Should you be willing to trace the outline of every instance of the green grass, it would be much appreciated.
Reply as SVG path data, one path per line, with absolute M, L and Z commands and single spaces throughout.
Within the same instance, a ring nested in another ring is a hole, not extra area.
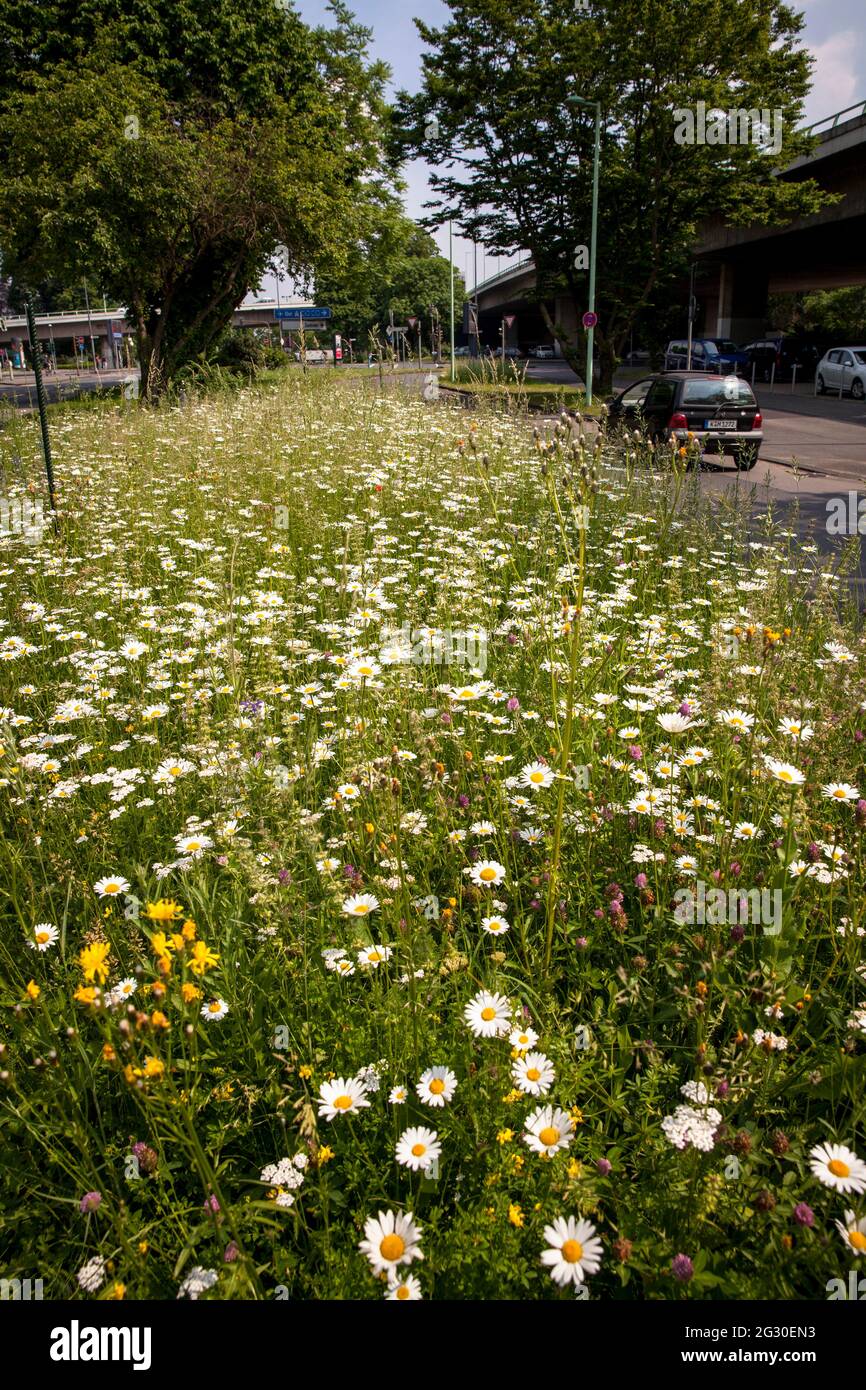
M 206 1271 L 207 1298 L 381 1298 L 389 1291 L 358 1244 L 378 1211 L 415 1214 L 424 1261 L 398 1267 L 429 1299 L 573 1298 L 540 1261 L 556 1217 L 581 1221 L 592 1299 L 825 1298 L 827 1283 L 856 1264 L 835 1223 L 864 1204 L 811 1174 L 810 1150 L 830 1141 L 864 1155 L 863 810 L 859 802 L 826 797 L 827 783 L 863 785 L 863 630 L 846 592 L 808 545 L 768 523 L 747 538 L 744 501 L 710 510 L 693 478 L 641 445 L 594 445 L 575 422 L 534 433 L 531 423 L 390 391 L 363 390 L 324 369 L 146 410 L 110 402 L 58 416 L 53 432 L 61 533 L 1 540 L 0 727 L 0 1211 L 5 1277 L 42 1277 L 45 1297 L 174 1298 L 192 1271 Z M 19 417 L 0 437 L 3 492 L 10 504 L 43 489 L 37 422 Z M 442 1155 L 428 1176 L 396 1161 L 401 1134 L 417 1125 L 436 1132 Z M 663 1122 L 685 1103 L 688 1085 L 708 1149 L 674 1147 Z M 564 1147 L 545 1158 L 524 1139 L 537 1107 L 550 1104 Z M 457 1088 L 442 1107 L 417 1085 L 437 1065 L 453 1072 Z M 685 910 L 699 883 L 726 896 L 693 922 Z M 350 1095 L 369 1103 L 323 1115 L 323 1097 Z M 679 733 L 658 723 L 686 703 L 693 723 Z M 508 1035 L 475 1036 L 492 1008 Z M 769 759 L 796 766 L 803 784 L 783 782 Z M 813 729 L 804 741 L 779 728 L 794 718 Z M 678 1254 L 693 1262 L 688 1282 L 671 1273 Z M 754 920 L 762 889 L 778 914 Z M 545 1060 L 527 1060 L 526 1029 Z

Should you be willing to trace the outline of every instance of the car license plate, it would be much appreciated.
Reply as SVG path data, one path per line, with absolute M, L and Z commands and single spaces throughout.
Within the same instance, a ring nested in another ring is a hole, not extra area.
M 707 420 L 704 427 L 709 430 L 736 430 L 739 423 L 735 420 L 718 419 L 716 420 Z

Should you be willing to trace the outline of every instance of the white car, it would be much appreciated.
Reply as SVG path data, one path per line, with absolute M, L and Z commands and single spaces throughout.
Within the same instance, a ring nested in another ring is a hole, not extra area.
M 833 348 L 824 354 L 816 369 L 816 388 L 818 395 L 828 392 L 849 392 L 854 399 L 863 400 L 866 393 L 866 346 Z

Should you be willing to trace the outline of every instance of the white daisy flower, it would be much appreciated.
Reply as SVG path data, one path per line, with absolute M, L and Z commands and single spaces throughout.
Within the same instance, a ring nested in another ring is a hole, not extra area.
M 436 1131 L 420 1126 L 405 1129 L 396 1144 L 395 1155 L 397 1162 L 413 1171 L 425 1171 L 441 1157 L 441 1145 Z
M 379 908 L 379 900 L 372 894 L 357 894 L 349 897 L 343 902 L 342 910 L 345 915 L 360 917 L 366 916 Z
M 525 1093 L 536 1096 L 547 1094 L 555 1078 L 555 1069 L 547 1056 L 540 1052 L 531 1052 L 513 1062 L 512 1069 L 512 1076 L 515 1086 Z
M 227 1003 L 220 998 L 215 998 L 204 1004 L 200 1011 L 201 1017 L 210 1022 L 219 1021 L 223 1019 L 227 1014 L 229 1010 Z
M 492 1038 L 504 1036 L 511 1028 L 510 1016 L 511 1012 L 510 1003 L 506 997 L 482 990 L 465 1006 L 464 1017 L 467 1025 L 476 1037 Z
M 416 1091 L 420 1099 L 425 1103 L 435 1107 L 441 1107 L 450 1102 L 457 1087 L 457 1079 L 453 1071 L 443 1066 L 436 1066 L 426 1069 L 416 1086 Z
M 115 897 L 128 892 L 130 888 L 130 882 L 118 875 L 109 875 L 97 881 L 94 885 L 94 891 L 101 897 Z
M 334 1080 L 323 1082 L 319 1090 L 319 1105 L 318 1114 L 331 1122 L 338 1116 L 357 1112 L 359 1109 L 370 1105 L 365 1086 L 356 1078 L 346 1078 L 339 1077 Z
M 525 1124 L 524 1142 L 534 1151 L 551 1158 L 561 1149 L 567 1149 L 570 1144 L 574 1129 L 574 1122 L 567 1112 L 551 1106 L 537 1107 L 527 1118 Z
M 866 1165 L 852 1150 L 841 1144 L 827 1143 L 813 1147 L 810 1151 L 810 1167 L 813 1174 L 826 1186 L 844 1193 L 853 1192 L 858 1194 L 866 1190 Z
M 486 887 L 496 887 L 504 881 L 506 873 L 505 867 L 496 861 L 488 861 L 482 860 L 472 866 L 470 875 L 473 883 L 477 886 Z
M 359 1244 L 359 1248 L 368 1259 L 375 1274 L 384 1273 L 389 1276 L 396 1273 L 398 1266 L 424 1258 L 419 1245 L 421 1231 L 419 1226 L 414 1222 L 412 1213 L 401 1214 L 390 1210 L 384 1212 L 380 1210 L 377 1217 L 368 1218 L 364 1225 L 365 1237 Z
M 552 1224 L 544 1227 L 544 1237 L 548 1244 L 541 1257 L 542 1263 L 549 1268 L 551 1277 L 558 1285 L 563 1287 L 570 1283 L 581 1284 L 587 1274 L 595 1274 L 600 1267 L 603 1250 L 602 1242 L 596 1235 L 596 1229 L 590 1222 L 569 1216 L 568 1218 L 557 1217 Z
M 59 938 L 59 931 L 54 925 L 46 923 L 40 923 L 33 927 L 32 938 L 28 940 L 27 945 L 32 949 L 42 952 L 46 951 L 56 943 Z
M 844 1214 L 844 1221 L 836 1220 L 835 1225 L 847 1247 L 848 1253 L 856 1257 L 866 1254 L 866 1217 L 858 1219 L 854 1210 L 846 1210 Z

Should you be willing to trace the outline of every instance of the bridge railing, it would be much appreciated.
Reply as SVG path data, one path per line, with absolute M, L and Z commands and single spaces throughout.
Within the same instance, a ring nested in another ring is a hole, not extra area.
M 829 116 L 811 124 L 803 128 L 804 133 L 812 134 L 824 127 L 830 132 L 840 124 L 844 116 L 854 120 L 853 112 L 861 116 L 866 116 L 866 101 L 857 103 Z

